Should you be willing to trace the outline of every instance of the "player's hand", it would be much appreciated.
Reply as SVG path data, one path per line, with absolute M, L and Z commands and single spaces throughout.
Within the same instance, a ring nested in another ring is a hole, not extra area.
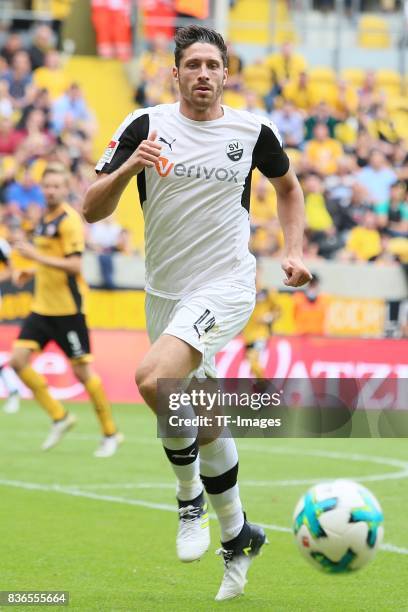
M 312 275 L 305 265 L 300 257 L 286 257 L 282 263 L 282 268 L 286 275 L 286 279 L 283 281 L 286 286 L 295 287 L 299 287 L 303 285 L 312 280 Z
M 23 241 L 18 241 L 13 245 L 20 255 L 28 259 L 31 259 L 35 261 L 37 258 L 37 251 L 35 247 L 31 244 L 29 242 Z
M 143 140 L 134 152 L 123 165 L 124 171 L 130 171 L 134 174 L 138 174 L 145 168 L 154 167 L 160 156 L 162 148 L 162 146 L 156 142 L 157 136 L 157 131 L 153 131 L 149 136 L 147 140 Z
M 24 270 L 13 270 L 11 276 L 11 278 L 12 284 L 19 288 L 21 288 L 33 277 L 33 273 L 32 271 Z

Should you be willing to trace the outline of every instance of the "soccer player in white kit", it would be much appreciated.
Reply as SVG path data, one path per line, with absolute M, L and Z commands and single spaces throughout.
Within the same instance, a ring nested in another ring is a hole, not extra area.
M 83 207 L 86 221 L 95 222 L 113 213 L 126 186 L 135 174 L 145 221 L 147 329 L 152 345 L 136 372 L 136 381 L 141 394 L 153 411 L 157 411 L 157 380 L 208 376 L 216 377 L 214 355 L 245 327 L 255 303 L 255 260 L 248 250 L 249 228 L 249 203 L 252 170 L 256 167 L 272 182 L 277 193 L 279 216 L 285 239 L 285 255 L 282 265 L 288 286 L 298 287 L 312 278 L 302 261 L 302 244 L 304 224 L 304 205 L 302 191 L 289 163 L 276 128 L 268 119 L 221 105 L 221 97 L 227 78 L 227 52 L 223 38 L 215 31 L 197 25 L 177 30 L 173 75 L 180 92 L 180 102 L 136 110 L 127 117 L 116 132 L 96 167 L 99 177 L 87 192 Z M 243 593 L 249 566 L 265 542 L 265 534 L 259 526 L 248 523 L 242 508 L 237 481 L 238 457 L 234 440 L 229 437 L 219 437 L 200 445 L 197 433 L 161 440 L 176 477 L 179 512 L 179 529 L 177 537 L 177 553 L 180 560 L 187 562 L 199 559 L 207 551 L 210 540 L 204 488 L 220 523 L 224 575 L 216 600 L 228 599 Z

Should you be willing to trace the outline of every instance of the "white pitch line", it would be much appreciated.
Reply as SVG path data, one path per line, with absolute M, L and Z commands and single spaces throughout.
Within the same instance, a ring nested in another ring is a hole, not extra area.
M 134 499 L 125 498 L 116 496 L 102 495 L 77 489 L 72 489 L 58 485 L 48 485 L 11 480 L 0 479 L 0 486 L 6 486 L 29 490 L 35 490 L 45 492 L 51 492 L 90 499 L 97 501 L 103 501 L 134 506 L 139 506 L 157 510 L 175 512 L 176 510 L 175 506 L 168 504 L 163 504 Z M 381 546 L 382 550 L 396 554 L 408 555 L 408 549 L 397 547 L 391 544 L 387 543 Z M 291 528 L 270 524 L 256 523 L 268 530 L 287 533 L 291 533 Z M 210 513 L 210 518 L 215 519 L 216 515 Z
M 340 459 L 358 462 L 365 462 L 383 465 L 389 465 L 395 467 L 399 467 L 408 470 L 408 462 L 393 458 L 368 455 L 356 453 L 346 453 L 321 450 L 323 451 L 316 450 L 298 449 L 287 447 L 268 447 L 244 444 L 243 445 L 239 445 L 240 449 L 254 452 L 258 452 L 272 454 L 289 454 L 299 456 L 305 456 L 320 457 L 332 459 Z
M 406 548 L 398 547 L 388 543 L 385 543 L 381 545 L 381 549 L 385 551 L 397 553 L 397 554 L 408 555 L 408 549 Z
M 93 483 L 57 485 L 60 486 L 71 489 L 96 489 L 101 490 L 105 489 L 109 490 L 114 489 L 126 489 L 124 490 L 133 489 L 176 489 L 176 482 L 158 483 L 153 482 L 145 483 L 119 483 Z

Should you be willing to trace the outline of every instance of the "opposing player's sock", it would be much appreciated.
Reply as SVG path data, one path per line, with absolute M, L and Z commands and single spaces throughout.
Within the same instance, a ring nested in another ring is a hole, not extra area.
M 35 398 L 38 402 L 46 411 L 53 421 L 59 421 L 63 419 L 66 414 L 66 411 L 61 403 L 50 395 L 46 380 L 43 376 L 38 373 L 30 366 L 26 366 L 17 373 L 23 382 L 32 392 Z
M 201 478 L 211 503 L 217 515 L 221 530 L 221 541 L 230 541 L 239 534 L 244 524 L 244 518 L 237 481 L 238 469 L 238 456 L 234 438 L 219 438 L 209 444 L 200 446 L 200 468 Z
M 256 378 L 261 379 L 265 378 L 265 371 L 263 367 L 261 366 L 258 355 L 254 356 L 250 356 L 249 361 L 250 367 L 252 372 Z
M 210 543 L 209 521 L 207 509 L 207 504 L 205 500 L 203 491 L 199 496 L 190 501 L 178 501 L 179 507 L 179 526 L 176 543 L 177 554 L 179 559 L 184 562 L 191 562 L 200 559 L 204 553 L 208 550 Z
M 104 390 L 100 377 L 96 375 L 92 375 L 85 383 L 85 387 L 89 395 L 102 428 L 104 436 L 111 436 L 116 433 L 116 428 L 112 414 L 111 406 Z
M 218 601 L 220 601 L 233 598 L 243 594 L 248 570 L 255 556 L 257 556 L 266 541 L 265 533 L 261 527 L 248 523 L 245 518 L 244 524 L 237 537 L 227 542 L 222 542 L 222 548 L 216 552 L 224 557 L 224 576 L 219 590 L 215 598 Z

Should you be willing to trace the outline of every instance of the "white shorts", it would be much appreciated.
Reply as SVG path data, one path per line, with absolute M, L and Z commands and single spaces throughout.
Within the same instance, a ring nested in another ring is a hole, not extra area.
M 172 300 L 147 293 L 145 305 L 148 335 L 152 344 L 164 333 L 181 339 L 202 353 L 202 361 L 198 369 L 192 374 L 198 378 L 203 378 L 207 377 L 216 378 L 215 355 L 244 328 L 255 306 L 256 293 L 251 288 L 239 283 L 227 282 L 212 284 L 197 290 L 179 300 Z

